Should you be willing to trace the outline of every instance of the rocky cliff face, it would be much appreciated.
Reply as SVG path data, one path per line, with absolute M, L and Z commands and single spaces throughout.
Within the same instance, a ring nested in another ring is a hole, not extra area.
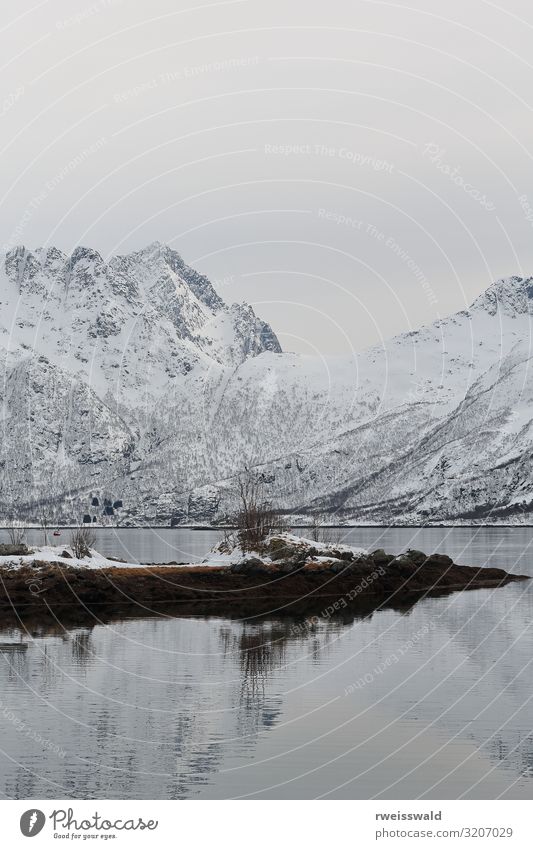
M 428 327 L 399 336 L 352 359 L 322 360 L 282 353 L 274 332 L 246 304 L 226 306 L 207 278 L 187 266 L 177 252 L 157 242 L 140 251 L 106 261 L 94 250 L 78 247 L 69 258 L 55 248 L 32 251 L 18 247 L 0 259 L 0 329 L 2 429 L 0 514 L 36 520 L 43 512 L 53 521 L 76 521 L 83 515 L 120 522 L 186 523 L 219 521 L 235 507 L 235 476 L 247 465 L 264 481 L 265 497 L 300 515 L 323 514 L 349 522 L 405 522 L 498 519 L 527 522 L 532 510 L 533 425 L 530 355 L 533 279 L 511 278 L 496 282 L 468 309 Z
M 2 407 L 1 492 L 0 509 L 4 517 L 18 512 L 34 519 L 43 511 L 57 513 L 57 520 L 78 517 L 95 493 L 123 491 L 126 480 L 135 480 L 135 469 L 152 465 L 152 457 L 177 429 L 193 444 L 205 413 L 205 392 L 247 359 L 266 352 L 281 352 L 275 333 L 246 304 L 226 306 L 206 277 L 189 268 L 175 251 L 158 243 L 138 252 L 104 261 L 95 250 L 79 247 L 68 257 L 55 248 L 31 251 L 19 246 L 0 259 L 0 354 L 4 373 L 0 392 Z M 137 496 L 129 502 L 129 509 L 139 516 Z

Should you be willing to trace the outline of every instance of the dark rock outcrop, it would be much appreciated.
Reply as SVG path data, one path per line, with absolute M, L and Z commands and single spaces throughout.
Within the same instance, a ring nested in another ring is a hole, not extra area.
M 29 550 L 26 544 L 0 544 L 0 556 L 24 556 L 29 554 Z

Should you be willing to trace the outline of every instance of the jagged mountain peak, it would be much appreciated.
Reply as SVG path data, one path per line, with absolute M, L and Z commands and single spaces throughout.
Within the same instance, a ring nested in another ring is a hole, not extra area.
M 257 317 L 253 309 L 249 304 L 243 302 L 239 304 L 233 303 L 229 309 L 235 331 L 241 342 L 241 350 L 243 358 L 254 356 L 263 351 L 268 351 L 272 353 L 283 353 L 276 335 L 269 324 Z
M 100 264 L 105 263 L 99 252 L 92 248 L 87 246 L 78 246 L 68 255 L 55 246 L 43 247 L 39 247 L 35 249 L 31 249 L 24 245 L 16 245 L 5 252 L 4 263 L 19 261 L 34 263 L 36 268 L 43 267 L 53 262 L 63 262 L 73 266 L 80 262 L 96 262 Z
M 66 264 L 68 257 L 65 253 L 56 247 L 53 246 L 48 248 L 43 247 L 37 248 L 34 252 L 36 256 L 40 259 L 43 268 L 48 268 L 60 264 Z
M 523 278 L 516 275 L 496 280 L 486 291 L 475 300 L 471 307 L 471 311 L 482 310 L 493 316 L 498 312 L 502 312 L 511 317 L 521 315 L 533 313 L 533 277 Z
M 177 252 L 158 242 L 130 254 L 112 257 L 106 262 L 97 250 L 80 245 L 68 256 L 56 248 L 50 247 L 33 250 L 18 246 L 7 252 L 0 266 L 0 342 L 5 344 L 14 363 L 25 358 L 29 350 L 47 354 L 54 364 L 66 369 L 91 385 L 104 398 L 110 392 L 134 407 L 140 391 L 154 399 L 163 386 L 197 369 L 198 374 L 213 367 L 235 367 L 249 357 L 281 350 L 274 333 L 246 304 L 238 307 L 228 305 L 218 296 L 208 278 L 188 266 Z
M 159 274 L 169 274 L 174 275 L 174 282 L 185 284 L 195 297 L 212 312 L 217 312 L 225 307 L 224 301 L 217 293 L 208 278 L 198 272 L 187 264 L 178 252 L 166 244 L 158 241 L 154 241 L 142 249 L 123 255 L 116 256 L 110 260 L 110 265 L 132 270 L 136 268 L 141 280 L 150 278 L 150 270 L 154 271 Z
M 99 265 L 103 265 L 104 261 L 100 253 L 92 248 L 84 246 L 77 246 L 72 253 L 67 263 L 72 267 L 80 263 L 87 265 L 93 263 Z

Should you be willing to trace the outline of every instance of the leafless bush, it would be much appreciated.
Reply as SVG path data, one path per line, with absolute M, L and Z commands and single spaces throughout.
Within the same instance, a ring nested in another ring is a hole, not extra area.
M 331 545 L 336 545 L 341 544 L 344 538 L 344 533 L 343 528 L 329 526 L 326 524 L 328 517 L 324 514 L 317 514 L 312 517 L 309 534 L 311 539 L 316 542 Z
M 309 534 L 311 539 L 315 542 L 323 542 L 323 521 L 321 515 L 313 515 L 310 528 Z
M 338 545 L 343 543 L 345 537 L 345 533 L 343 528 L 335 527 L 324 527 L 322 530 L 323 537 L 322 541 L 328 545 Z
M 75 557 L 81 559 L 90 555 L 90 549 L 95 545 L 96 539 L 96 535 L 90 526 L 83 525 L 71 532 L 71 547 Z
M 246 468 L 244 473 L 239 476 L 237 483 L 240 508 L 235 517 L 240 546 L 243 552 L 252 551 L 260 551 L 265 538 L 271 533 L 287 529 L 285 523 L 278 511 L 273 509 L 270 503 L 264 499 L 264 485 L 262 479 Z
M 228 553 L 233 549 L 233 532 L 228 528 L 223 528 L 223 537 L 221 542 L 222 550 Z
M 12 525 L 8 529 L 9 540 L 12 545 L 18 546 L 22 545 L 25 541 L 26 533 L 26 528 L 21 522 L 17 521 L 13 521 Z
M 42 515 L 40 519 L 40 523 L 43 534 L 44 545 L 47 546 L 48 544 L 48 532 L 49 522 L 47 516 Z

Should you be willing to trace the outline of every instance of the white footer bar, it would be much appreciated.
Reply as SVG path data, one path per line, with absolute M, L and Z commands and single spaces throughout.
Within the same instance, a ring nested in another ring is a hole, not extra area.
M 77 845 L 167 847 L 234 849 L 282 849 L 293 846 L 308 849 L 343 846 L 364 849 L 368 847 L 468 847 L 493 846 L 529 849 L 533 846 L 530 805 L 528 801 L 250 801 L 114 801 L 106 800 L 80 801 L 19 800 L 0 802 L 0 820 L 2 824 L 2 845 L 6 847 Z

